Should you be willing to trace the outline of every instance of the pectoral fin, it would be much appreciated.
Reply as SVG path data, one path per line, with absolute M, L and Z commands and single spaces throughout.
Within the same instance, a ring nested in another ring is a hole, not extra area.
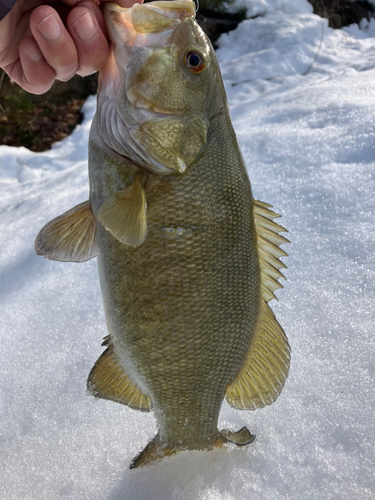
M 113 350 L 111 343 L 109 346 L 99 358 L 90 372 L 87 383 L 88 392 L 96 397 L 114 401 L 129 406 L 130 408 L 145 412 L 149 412 L 152 406 L 150 398 L 139 390 L 132 382 L 122 367 L 118 362 Z M 106 337 L 104 346 L 111 342 Z
M 51 260 L 67 262 L 84 262 L 98 255 L 96 221 L 89 201 L 82 203 L 46 224 L 39 233 L 34 244 L 36 253 L 45 257 Z
M 135 181 L 132 186 L 125 190 L 117 192 L 108 199 L 98 211 L 98 218 L 100 222 L 117 240 L 126 245 L 137 247 L 142 244 L 145 239 L 147 231 L 146 206 L 146 198 L 144 189 L 141 182 L 140 176 L 137 176 Z

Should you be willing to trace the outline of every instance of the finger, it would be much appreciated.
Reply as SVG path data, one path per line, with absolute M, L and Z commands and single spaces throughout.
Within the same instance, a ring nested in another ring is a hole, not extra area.
M 22 73 L 18 76 L 21 86 L 27 91 L 36 94 L 41 94 L 49 90 L 53 84 L 56 77 L 56 73 L 52 67 L 48 64 L 38 46 L 36 40 L 32 37 L 28 37 L 21 41 L 19 52 L 20 56 L 20 65 L 22 69 Z
M 33 37 L 27 37 L 20 43 L 19 52 L 19 59 L 3 68 L 10 78 L 28 92 L 36 94 L 42 94 L 50 89 L 56 77 L 56 73 L 48 64 L 41 53 L 36 41 Z
M 106 62 L 109 55 L 109 49 L 108 42 L 98 21 L 96 16 L 92 12 L 90 8 L 81 7 L 81 4 L 70 12 L 67 21 L 67 27 L 75 44 L 78 55 L 78 64 L 77 73 L 82 76 L 88 75 L 102 68 Z M 96 14 L 103 21 L 99 8 Z
M 65 27 L 56 11 L 51 7 L 47 5 L 43 5 L 33 10 L 30 19 L 30 28 L 39 48 L 48 64 L 55 70 L 57 80 L 66 81 L 75 74 L 78 67 L 78 56 L 74 41 Z
M 77 4 L 69 11 L 74 11 L 74 9 L 78 7 L 82 7 L 87 8 L 96 19 L 98 23 L 101 30 L 105 33 L 105 23 L 104 18 L 102 12 L 100 8 L 97 4 L 99 4 L 99 2 L 95 2 L 91 0 L 71 0 Z

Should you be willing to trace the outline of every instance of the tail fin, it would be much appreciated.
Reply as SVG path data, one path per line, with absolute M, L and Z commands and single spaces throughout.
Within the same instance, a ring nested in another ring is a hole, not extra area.
M 255 440 L 256 436 L 251 434 L 249 430 L 244 425 L 240 430 L 235 432 L 224 429 L 220 431 L 220 437 L 224 438 L 225 442 L 231 442 L 235 444 L 240 447 L 249 445 L 251 443 Z
M 172 447 L 162 443 L 158 434 L 132 461 L 129 467 L 131 469 L 154 464 L 160 461 L 165 457 L 171 456 L 181 451 L 186 450 L 190 448 L 178 447 Z M 206 451 L 215 448 L 222 448 L 225 443 L 230 442 L 235 443 L 237 446 L 242 447 L 247 445 L 254 441 L 255 438 L 246 427 L 244 427 L 235 433 L 226 429 L 220 431 L 216 440 Z
M 151 465 L 160 461 L 164 458 L 172 455 L 183 450 L 180 448 L 173 448 L 161 443 L 159 436 L 160 435 L 156 435 L 154 439 L 150 441 L 146 447 L 133 459 L 129 467 L 131 469 L 141 467 L 147 465 Z

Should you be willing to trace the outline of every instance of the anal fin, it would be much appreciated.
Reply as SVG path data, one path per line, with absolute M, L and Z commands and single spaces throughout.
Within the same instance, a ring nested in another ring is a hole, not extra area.
M 145 412 L 151 411 L 152 406 L 151 399 L 140 391 L 131 380 L 117 360 L 116 356 L 113 350 L 111 343 L 109 346 L 99 358 L 90 372 L 87 383 L 88 392 L 96 397 L 114 401 L 128 406 L 133 409 Z M 109 342 L 107 338 L 104 345 L 108 345 Z
M 38 234 L 34 244 L 35 250 L 38 255 L 42 255 L 51 260 L 66 262 L 83 262 L 95 257 L 98 255 L 96 221 L 91 206 L 90 201 L 86 201 L 52 220 L 43 227 Z
M 126 245 L 137 247 L 142 244 L 146 237 L 147 230 L 146 207 L 146 197 L 144 188 L 142 185 L 140 175 L 137 175 L 133 185 L 127 189 L 117 192 L 106 201 L 98 211 L 98 218 L 100 222 L 117 240 Z

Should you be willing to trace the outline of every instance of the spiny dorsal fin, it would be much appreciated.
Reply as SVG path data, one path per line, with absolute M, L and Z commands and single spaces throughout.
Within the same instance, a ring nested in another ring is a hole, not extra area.
M 279 270 L 286 267 L 278 258 L 288 255 L 278 246 L 284 243 L 289 243 L 289 241 L 278 233 L 283 232 L 287 232 L 285 228 L 273 222 L 274 218 L 280 217 L 280 215 L 270 210 L 271 205 L 255 200 L 254 201 L 254 219 L 256 228 L 258 247 L 258 251 L 261 274 L 261 294 L 263 299 L 268 302 L 273 298 L 277 299 L 273 292 L 277 289 L 283 287 L 278 281 L 279 278 L 285 278 Z
M 91 206 L 90 201 L 86 201 L 54 219 L 45 225 L 38 234 L 34 244 L 35 250 L 38 255 L 42 255 L 51 260 L 66 262 L 83 262 L 88 260 L 97 256 L 98 252 L 97 241 L 97 231 L 95 218 Z
M 116 193 L 107 200 L 98 211 L 98 218 L 101 224 L 117 239 L 124 244 L 136 247 L 142 244 L 145 239 L 147 231 L 146 208 L 146 198 L 144 189 L 139 175 L 137 175 L 134 184 L 127 189 Z
M 99 358 L 90 372 L 87 383 L 88 392 L 96 397 L 121 403 L 139 411 L 148 412 L 152 407 L 151 401 L 149 397 L 141 392 L 131 381 L 129 377 L 125 372 L 118 362 L 113 350 L 113 346 L 111 344 Z M 108 338 L 104 341 L 108 344 Z
M 272 404 L 280 394 L 288 375 L 290 360 L 290 348 L 285 334 L 267 303 L 261 298 L 262 304 L 257 325 L 249 352 L 243 366 L 234 381 L 226 389 L 226 399 L 231 406 L 237 409 L 254 410 Z

